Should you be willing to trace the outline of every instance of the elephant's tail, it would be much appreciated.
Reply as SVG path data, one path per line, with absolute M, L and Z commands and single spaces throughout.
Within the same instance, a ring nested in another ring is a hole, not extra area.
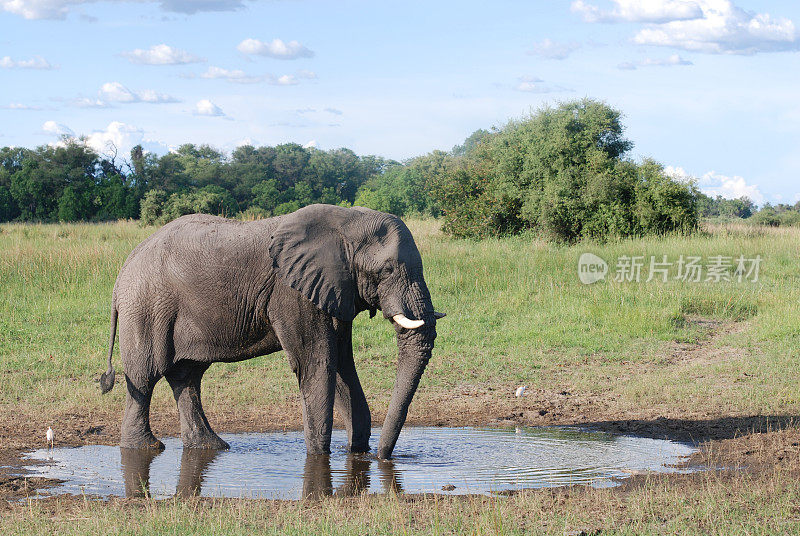
M 113 387 L 115 379 L 115 373 L 112 362 L 113 349 L 116 335 L 118 311 L 117 313 L 116 304 L 112 304 L 111 327 L 108 356 L 108 370 L 101 375 L 100 382 L 101 392 L 104 394 L 110 391 Z

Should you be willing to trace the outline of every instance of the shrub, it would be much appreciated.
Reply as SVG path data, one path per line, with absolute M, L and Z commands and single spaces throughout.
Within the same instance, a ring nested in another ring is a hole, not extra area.
M 431 157 L 422 157 L 412 160 L 404 166 L 395 166 L 368 180 L 358 191 L 353 204 L 402 216 L 411 214 L 438 216 L 438 209 L 429 191 L 429 179 L 427 175 L 435 175 L 439 169 L 436 162 L 438 155 Z
M 228 191 L 218 185 L 210 185 L 193 192 L 176 192 L 169 196 L 162 190 L 152 190 L 148 191 L 141 203 L 140 216 L 142 225 L 165 224 L 184 215 L 196 213 L 201 213 L 228 216 L 232 216 L 238 212 L 238 207 L 235 200 Z
M 271 215 L 269 212 L 259 207 L 252 206 L 241 212 L 237 216 L 237 218 L 243 221 L 253 221 L 267 218 Z
M 160 189 L 153 189 L 146 193 L 140 205 L 140 223 L 143 225 L 152 225 L 160 223 L 164 206 L 168 198 L 166 192 Z
M 768 207 L 764 207 L 753 216 L 752 219 L 753 223 L 766 226 L 777 227 L 781 225 L 781 219 L 774 209 Z
M 493 134 L 483 132 L 456 156 L 445 162 L 444 171 L 432 176 L 432 191 L 444 216 L 443 230 L 456 236 L 477 237 L 515 234 L 529 228 L 557 240 L 572 242 L 584 238 L 602 239 L 613 236 L 626 236 L 649 233 L 690 232 L 697 227 L 697 191 L 693 184 L 680 182 L 666 175 L 661 165 L 651 160 L 637 164 L 623 157 L 633 145 L 622 136 L 621 114 L 603 103 L 585 99 L 562 104 L 555 108 L 546 107 L 520 121 L 513 121 Z

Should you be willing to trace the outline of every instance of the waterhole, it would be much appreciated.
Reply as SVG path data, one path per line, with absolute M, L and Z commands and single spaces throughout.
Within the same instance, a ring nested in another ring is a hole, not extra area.
M 253 497 L 280 499 L 389 492 L 466 494 L 471 493 L 489 494 L 512 490 L 582 484 L 603 487 L 616 485 L 623 477 L 642 472 L 669 472 L 679 470 L 673 467 L 697 449 L 689 445 L 670 441 L 611 434 L 565 427 L 501 429 L 471 428 L 409 427 L 402 431 L 392 460 L 379 460 L 368 454 L 355 455 L 346 453 L 345 431 L 334 430 L 330 456 L 307 456 L 302 432 L 282 432 L 221 435 L 232 447 L 227 451 L 184 450 L 178 438 L 166 438 L 163 452 L 146 452 L 101 445 L 36 450 L 26 456 L 36 462 L 27 468 L 33 475 L 62 480 L 61 484 L 49 492 L 102 496 L 150 496 L 161 499 L 173 496 Z M 372 448 L 374 453 L 380 430 L 372 430 Z

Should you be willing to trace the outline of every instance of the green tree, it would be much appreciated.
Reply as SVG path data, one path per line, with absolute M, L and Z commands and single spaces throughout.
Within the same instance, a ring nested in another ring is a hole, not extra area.
M 62 222 L 67 222 L 78 221 L 86 218 L 89 211 L 88 203 L 84 195 L 77 192 L 73 186 L 67 185 L 64 189 L 58 201 L 58 220 Z
M 442 159 L 441 169 L 424 171 L 445 220 L 443 229 L 457 236 L 492 236 L 517 233 L 528 228 L 558 240 L 573 241 L 586 237 L 597 238 L 674 230 L 686 230 L 696 227 L 697 209 L 694 187 L 668 178 L 656 163 L 648 160 L 638 165 L 624 158 L 633 145 L 624 136 L 620 113 L 601 102 L 585 99 L 543 108 L 492 133 L 477 131 L 460 147 L 455 148 L 457 165 Z
M 168 197 L 167 193 L 163 190 L 159 189 L 148 190 L 141 202 L 140 207 L 140 223 L 143 225 L 154 225 L 160 222 L 164 211 L 164 207 L 167 201 Z

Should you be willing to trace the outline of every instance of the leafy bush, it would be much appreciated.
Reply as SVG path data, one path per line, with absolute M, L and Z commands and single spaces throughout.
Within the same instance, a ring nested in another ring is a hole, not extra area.
M 166 204 L 168 197 L 165 191 L 160 189 L 153 189 L 146 193 L 140 205 L 140 223 L 143 225 L 154 225 L 160 222 L 165 204 Z
M 770 207 L 764 207 L 752 217 L 753 223 L 761 225 L 776 227 L 781 226 L 781 219 L 774 209 Z
M 237 218 L 243 221 L 253 221 L 263 219 L 270 217 L 270 213 L 265 210 L 255 206 L 251 206 L 237 215 Z
M 275 207 L 273 214 L 275 216 L 288 214 L 297 210 L 302 207 L 299 202 L 294 200 L 292 201 L 284 202 Z
M 800 212 L 793 210 L 788 210 L 780 213 L 779 217 L 781 226 L 800 226 Z
M 429 176 L 436 175 L 437 161 L 441 158 L 437 153 L 431 157 L 422 157 L 409 161 L 405 166 L 394 166 L 380 174 L 371 177 L 358 191 L 353 205 L 362 206 L 401 216 L 410 214 L 438 216 L 438 208 L 428 189 L 429 183 Z
M 432 191 L 444 215 L 444 230 L 456 236 L 479 237 L 514 234 L 528 228 L 558 240 L 573 241 L 586 237 L 600 239 L 612 236 L 626 236 L 649 233 L 690 232 L 697 227 L 697 191 L 694 185 L 679 182 L 667 175 L 659 164 L 651 160 L 637 164 L 623 157 L 633 144 L 622 136 L 623 130 L 619 112 L 600 102 L 585 99 L 562 104 L 555 108 L 546 107 L 520 121 L 513 121 L 495 133 L 478 132 L 459 149 L 465 156 L 453 156 L 444 164 L 444 172 L 434 175 Z
M 163 190 L 152 190 L 147 193 L 141 204 L 140 220 L 143 225 L 151 225 L 155 224 L 162 225 L 179 217 L 188 214 L 199 213 L 229 216 L 235 215 L 239 210 L 235 200 L 228 191 L 219 186 L 210 185 L 193 192 L 175 192 L 168 197 Z

